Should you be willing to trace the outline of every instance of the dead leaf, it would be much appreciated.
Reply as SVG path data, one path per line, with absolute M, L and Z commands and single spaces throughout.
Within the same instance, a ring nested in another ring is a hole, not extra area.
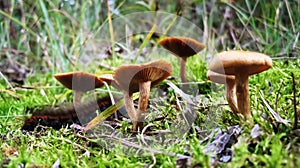
M 273 110 L 268 103 L 263 97 L 261 93 L 259 93 L 261 98 L 268 109 L 274 118 L 277 122 L 282 123 L 286 125 L 291 126 L 289 123 L 291 121 L 287 120 L 286 120 L 280 117 L 280 115 Z

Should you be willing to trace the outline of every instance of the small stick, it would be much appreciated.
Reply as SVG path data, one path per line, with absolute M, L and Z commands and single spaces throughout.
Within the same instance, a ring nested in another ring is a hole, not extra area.
M 296 86 L 295 81 L 295 80 L 293 72 L 291 73 L 293 84 L 293 98 L 294 112 L 294 124 L 293 129 L 297 129 L 298 125 L 297 127 L 298 117 L 296 103 L 296 91 L 295 84 Z

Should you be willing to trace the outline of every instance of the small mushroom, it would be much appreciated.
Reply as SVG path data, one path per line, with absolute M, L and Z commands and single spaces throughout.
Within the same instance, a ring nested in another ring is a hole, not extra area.
M 172 69 L 171 64 L 161 60 L 155 61 L 143 64 L 137 65 L 124 65 L 117 68 L 113 74 L 115 82 L 119 89 L 123 90 L 124 94 L 125 103 L 125 107 L 127 111 L 129 116 L 133 123 L 133 131 L 137 131 L 142 129 L 145 116 L 148 106 L 148 101 L 150 92 L 150 88 L 152 88 L 171 75 Z M 133 103 L 132 94 L 139 91 L 140 92 L 138 106 L 138 111 L 135 110 Z
M 159 44 L 163 46 L 166 49 L 175 55 L 181 58 L 180 67 L 180 71 L 181 81 L 183 82 L 187 82 L 186 71 L 186 62 L 187 58 L 196 54 L 205 48 L 205 45 L 193 39 L 185 37 L 166 37 L 159 41 Z
M 238 113 L 237 99 L 236 96 L 235 78 L 235 76 L 231 75 L 228 75 L 220 74 L 210 70 L 208 70 L 207 73 L 207 78 L 211 81 L 215 83 L 224 84 L 225 84 L 226 97 L 228 104 L 231 109 L 233 113 Z
M 246 51 L 238 51 L 232 50 L 230 51 L 226 51 L 219 53 L 214 57 L 210 63 L 209 68 L 211 70 L 218 73 L 228 75 L 234 75 L 235 77 L 236 93 L 237 97 L 238 111 L 243 114 L 245 120 L 250 120 L 252 117 L 250 107 L 249 92 L 248 79 L 249 75 L 257 74 L 266 70 L 272 67 L 272 59 L 268 56 L 264 54 L 256 52 Z
M 83 72 L 70 72 L 68 73 L 63 73 L 55 74 L 54 77 L 63 85 L 67 88 L 73 90 L 74 92 L 73 103 L 76 105 L 80 104 L 83 92 L 85 92 L 98 88 L 102 87 L 104 84 L 104 83 L 101 79 L 96 76 L 95 75 Z

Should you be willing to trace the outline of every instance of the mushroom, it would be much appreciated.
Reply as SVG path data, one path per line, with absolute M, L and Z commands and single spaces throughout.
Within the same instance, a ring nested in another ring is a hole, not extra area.
M 168 50 L 175 55 L 181 58 L 180 67 L 180 73 L 182 83 L 187 82 L 186 71 L 186 62 L 187 58 L 196 54 L 205 48 L 205 45 L 193 39 L 185 37 L 166 37 L 159 41 L 159 44 L 163 46 L 164 48 Z
M 209 65 L 209 69 L 215 72 L 222 74 L 230 75 L 234 75 L 235 77 L 236 92 L 238 109 L 239 113 L 242 113 L 245 120 L 250 120 L 252 117 L 250 109 L 249 91 L 248 80 L 248 76 L 262 72 L 272 67 L 272 59 L 268 56 L 264 54 L 256 52 L 246 51 L 238 51 L 233 50 L 229 51 L 225 51 L 217 54 L 212 60 Z
M 54 77 L 63 85 L 67 88 L 73 90 L 74 92 L 73 103 L 76 105 L 80 104 L 83 92 L 85 92 L 98 88 L 102 87 L 104 84 L 104 83 L 101 79 L 96 76 L 95 75 L 83 72 L 70 72 L 68 73 L 63 73 L 55 74 Z
M 207 78 L 211 81 L 215 83 L 224 84 L 225 84 L 226 97 L 228 104 L 231 109 L 233 113 L 238 113 L 237 101 L 236 94 L 235 80 L 235 76 L 231 75 L 228 75 L 220 74 L 210 70 L 208 70 L 207 73 Z
M 121 90 L 123 90 L 119 88 L 121 87 L 119 87 L 117 82 L 115 81 L 114 76 L 113 74 L 103 74 L 98 77 L 99 79 L 100 77 L 100 81 L 101 80 L 107 83 L 107 84 L 112 86 L 117 89 Z
M 103 74 L 98 77 L 99 79 L 100 77 L 100 80 L 104 81 L 109 85 L 111 85 L 113 82 L 114 81 L 113 74 Z
M 137 65 L 124 65 L 119 67 L 115 70 L 113 75 L 115 82 L 119 89 L 123 90 L 124 94 L 125 103 L 125 107 L 129 116 L 133 123 L 133 131 L 137 131 L 142 129 L 145 116 L 148 106 L 148 101 L 150 92 L 150 88 L 152 88 L 171 75 L 172 71 L 172 65 L 162 60 L 157 60 L 159 61 L 155 61 L 143 64 Z M 139 91 L 140 92 L 138 104 L 138 111 L 135 110 L 133 103 L 132 94 Z

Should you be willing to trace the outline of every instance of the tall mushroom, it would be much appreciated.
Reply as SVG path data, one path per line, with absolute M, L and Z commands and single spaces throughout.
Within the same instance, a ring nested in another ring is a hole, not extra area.
M 235 80 L 235 76 L 231 75 L 228 75 L 220 74 L 210 70 L 208 70 L 207 73 L 207 78 L 211 81 L 215 83 L 224 84 L 225 84 L 226 99 L 227 99 L 228 104 L 231 109 L 233 113 L 238 113 L 237 99 L 236 94 Z
M 133 131 L 137 131 L 142 129 L 145 116 L 148 106 L 148 101 L 150 92 L 150 88 L 154 87 L 169 76 L 170 76 L 172 72 L 172 68 L 171 64 L 161 60 L 155 61 L 143 64 L 137 65 L 124 65 L 119 67 L 115 70 L 113 75 L 119 89 L 123 90 L 124 94 L 125 103 L 125 107 L 127 111 L 129 116 L 133 123 Z M 135 110 L 133 103 L 132 94 L 139 91 L 140 92 L 138 106 L 138 111 Z
M 238 51 L 233 50 L 229 51 L 226 51 L 219 53 L 214 57 L 210 63 L 209 69 L 215 72 L 228 75 L 234 75 L 235 77 L 236 93 L 237 97 L 238 111 L 244 115 L 244 119 L 248 120 L 252 118 L 250 107 L 249 92 L 248 79 L 249 75 L 257 74 L 266 70 L 272 67 L 272 59 L 268 56 L 264 54 L 256 52 L 246 51 Z
M 55 74 L 54 77 L 63 85 L 67 88 L 72 90 L 74 91 L 74 95 L 73 100 L 74 105 L 77 105 L 81 103 L 81 100 L 83 92 L 85 92 L 98 88 L 102 87 L 104 84 L 102 80 L 96 76 L 95 75 L 83 72 L 70 72 L 68 73 L 63 73 Z
M 185 37 L 166 37 L 159 41 L 159 44 L 163 46 L 166 49 L 175 55 L 181 58 L 180 67 L 180 71 L 181 81 L 183 82 L 187 82 L 186 71 L 186 64 L 187 58 L 196 54 L 205 48 L 205 45 L 193 39 Z

